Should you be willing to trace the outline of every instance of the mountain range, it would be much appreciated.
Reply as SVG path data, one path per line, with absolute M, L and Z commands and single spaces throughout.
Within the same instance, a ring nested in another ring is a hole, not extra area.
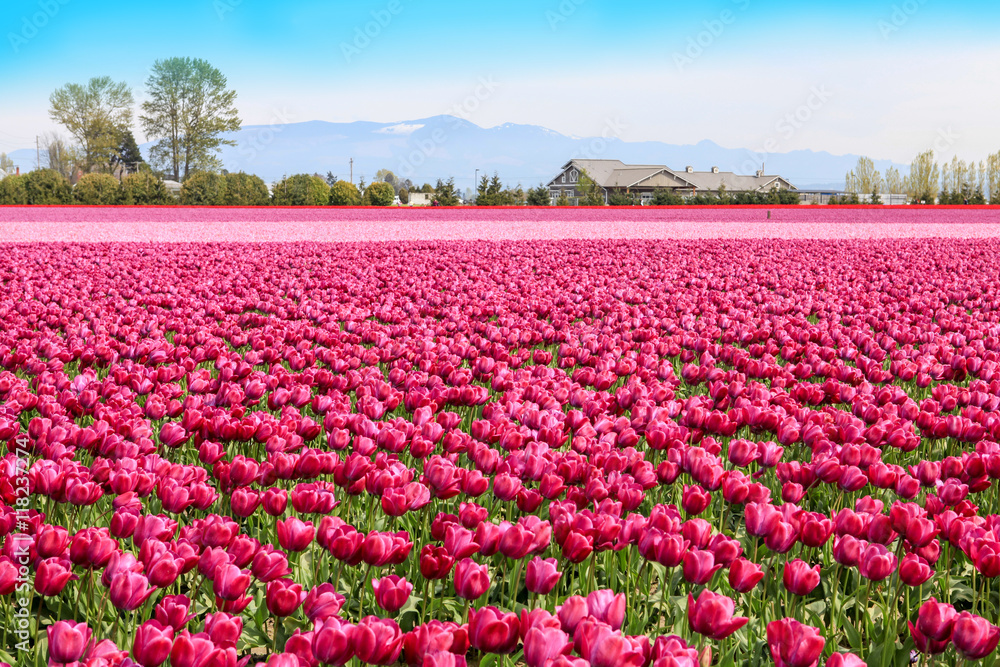
M 342 179 L 350 179 L 352 157 L 354 183 L 364 177 L 369 183 L 379 169 L 388 169 L 399 177 L 419 184 L 453 176 L 461 190 L 471 186 L 478 168 L 480 175 L 498 173 L 503 182 L 528 187 L 547 182 L 558 174 L 561 166 L 574 157 L 618 159 L 628 164 L 664 164 L 677 171 L 691 165 L 698 171 L 708 171 L 712 168 L 750 175 L 762 166 L 768 174 L 782 175 L 799 188 L 843 188 L 846 173 L 855 167 L 859 156 L 802 150 L 764 155 L 752 150 L 726 148 L 708 140 L 685 146 L 653 141 L 627 142 L 617 138 L 611 122 L 601 137 L 572 137 L 540 126 L 510 123 L 486 129 L 456 116 L 441 116 L 390 123 L 365 122 L 337 123 L 318 121 L 247 126 L 226 136 L 237 143 L 222 150 L 221 158 L 226 170 L 251 172 L 271 183 L 293 173 L 332 173 Z M 36 150 L 14 150 L 10 155 L 24 172 L 36 165 Z M 910 167 L 878 159 L 874 164 L 881 172 L 894 165 L 905 175 Z M 139 147 L 148 156 L 150 142 Z

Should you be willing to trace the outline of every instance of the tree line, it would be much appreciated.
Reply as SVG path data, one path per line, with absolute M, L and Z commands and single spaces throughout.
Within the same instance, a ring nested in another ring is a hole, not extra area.
M 48 169 L 71 181 L 78 174 L 117 174 L 121 176 L 142 171 L 155 171 L 159 177 L 180 181 L 197 172 L 222 170 L 219 155 L 223 146 L 235 146 L 236 142 L 225 134 L 240 130 L 242 124 L 235 103 L 238 94 L 229 88 L 226 77 L 206 60 L 178 57 L 155 61 L 145 85 L 146 100 L 138 108 L 138 117 L 133 90 L 124 82 L 118 82 L 107 76 L 92 77 L 87 83 L 69 83 L 50 94 L 49 117 L 66 130 L 73 139 L 67 140 L 56 134 L 47 134 L 43 141 Z M 136 119 L 147 138 L 153 142 L 148 163 L 143 159 L 133 134 Z M 10 161 L 4 155 L 0 160 L 0 168 L 9 171 Z
M 955 155 L 950 162 L 938 164 L 933 149 L 921 153 L 912 161 L 909 174 L 903 177 L 895 167 L 890 167 L 883 176 L 869 157 L 861 157 L 855 169 L 846 174 L 846 197 L 840 203 L 858 203 L 861 195 L 871 195 L 871 203 L 881 203 L 881 194 L 905 194 L 911 204 L 932 204 L 969 205 L 1000 204 L 1000 151 L 977 163 L 973 161 L 967 162 Z

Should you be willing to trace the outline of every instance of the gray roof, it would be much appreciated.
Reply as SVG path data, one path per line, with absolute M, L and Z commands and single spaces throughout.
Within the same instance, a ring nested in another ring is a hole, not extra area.
M 2 169 L 0 169 L 0 180 L 2 180 L 8 176 L 7 172 Z
M 574 159 L 564 165 L 562 171 L 568 170 L 572 166 L 586 172 L 589 177 L 605 188 L 628 188 L 661 172 L 666 173 L 697 191 L 718 191 L 722 184 L 729 192 L 768 190 L 779 180 L 789 187 L 794 187 L 785 179 L 776 175 L 749 176 L 739 175 L 733 172 L 691 172 L 671 169 L 664 165 L 627 165 L 618 160 L 594 159 Z M 556 185 L 556 178 L 549 184 Z
M 698 190 L 717 191 L 721 185 L 725 184 L 725 189 L 732 192 L 745 192 L 770 189 L 774 181 L 779 180 L 785 181 L 779 176 L 773 175 L 753 176 L 739 175 L 732 172 L 680 172 L 679 176 L 690 183 Z

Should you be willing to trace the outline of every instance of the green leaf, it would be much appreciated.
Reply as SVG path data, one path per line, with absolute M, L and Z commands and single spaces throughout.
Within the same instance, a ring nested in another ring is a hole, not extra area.
M 850 648 L 854 651 L 858 651 L 861 647 L 861 637 L 859 633 L 845 617 L 843 625 L 843 629 L 847 637 Z

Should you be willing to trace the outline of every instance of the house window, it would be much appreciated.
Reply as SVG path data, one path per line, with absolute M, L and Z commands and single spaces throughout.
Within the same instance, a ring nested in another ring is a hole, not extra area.
M 562 184 L 563 183 L 566 183 L 566 175 L 564 174 L 561 179 Z

